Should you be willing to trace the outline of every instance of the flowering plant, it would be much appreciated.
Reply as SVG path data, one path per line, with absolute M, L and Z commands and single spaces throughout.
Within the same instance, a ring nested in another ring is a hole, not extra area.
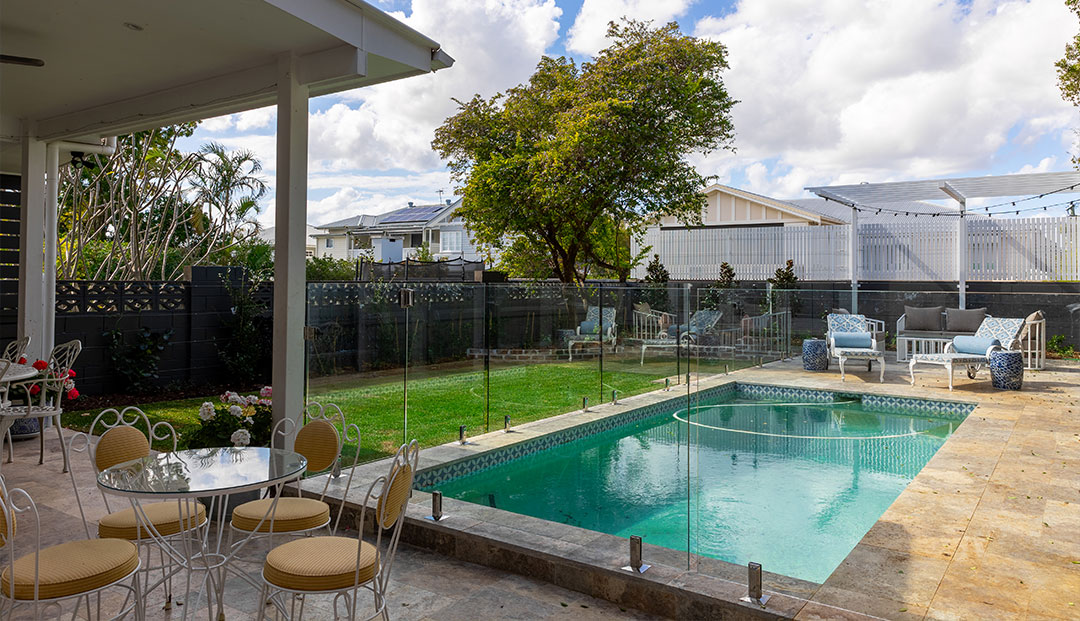
M 36 382 L 44 380 L 50 380 L 61 379 L 58 371 L 49 370 L 49 363 L 43 360 L 36 360 L 31 366 L 38 372 L 37 376 L 19 383 L 18 387 L 27 393 L 28 397 L 37 396 L 42 391 L 42 386 Z M 80 395 L 75 385 L 74 379 L 76 375 L 74 370 L 69 369 L 63 380 L 63 395 L 69 400 L 77 399 Z M 19 359 L 19 364 L 27 364 L 27 360 L 24 356 Z
M 200 423 L 198 428 L 190 438 L 188 444 L 189 448 L 204 448 L 228 446 L 266 445 L 269 441 L 272 424 L 272 400 L 261 395 L 271 395 L 271 387 L 264 387 L 258 395 L 243 395 L 229 390 L 220 396 L 218 404 L 208 401 L 201 404 L 198 412 Z

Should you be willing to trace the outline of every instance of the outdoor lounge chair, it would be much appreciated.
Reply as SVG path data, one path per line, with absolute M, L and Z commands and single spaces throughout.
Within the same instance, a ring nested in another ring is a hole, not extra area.
M 589 306 L 585 318 L 576 329 L 575 334 L 568 339 L 567 346 L 570 361 L 572 361 L 574 344 L 583 345 L 589 343 L 599 343 L 602 348 L 605 343 L 614 343 L 616 335 L 616 309 L 612 307 L 605 307 L 602 312 L 600 306 Z
M 967 376 L 974 380 L 979 369 L 989 363 L 990 354 L 997 350 L 1019 350 L 1019 335 L 1025 323 L 1024 318 L 1006 318 L 986 317 L 973 336 L 958 336 L 946 345 L 942 353 L 915 354 L 909 364 L 910 384 L 915 385 L 914 366 L 919 363 L 940 365 L 946 368 L 949 381 L 949 389 L 953 391 L 953 372 L 955 364 L 967 366 Z
M 845 381 L 845 363 L 849 360 L 867 360 L 867 371 L 871 371 L 873 361 L 878 361 L 880 367 L 879 382 L 884 382 L 884 350 L 883 343 L 879 343 L 875 333 L 879 327 L 882 332 L 884 323 L 858 314 L 840 314 L 834 313 L 827 316 L 828 331 L 827 336 L 829 355 L 838 359 L 841 376 L 841 380 Z
M 641 365 L 643 365 L 646 350 L 651 347 L 671 347 L 679 345 L 693 346 L 700 337 L 712 331 L 722 317 L 724 311 L 705 309 L 696 311 L 691 317 L 687 324 L 671 325 L 657 338 L 643 340 L 641 346 Z
M 652 309 L 648 303 L 643 302 L 634 305 L 633 318 L 634 338 L 640 340 L 647 340 L 660 338 L 665 335 L 668 327 L 676 322 L 676 318 L 674 314 Z

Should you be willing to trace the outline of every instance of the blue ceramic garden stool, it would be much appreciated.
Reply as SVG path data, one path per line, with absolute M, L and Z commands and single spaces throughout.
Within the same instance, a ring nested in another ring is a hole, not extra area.
M 807 339 L 803 341 L 803 347 L 802 358 L 804 370 L 813 371 L 823 371 L 828 369 L 829 365 L 829 360 L 827 342 L 822 339 Z
M 1022 386 L 1024 370 L 1024 361 L 1022 352 L 1014 351 L 995 351 L 990 354 L 989 362 L 992 384 L 994 388 L 1004 390 L 1020 390 Z

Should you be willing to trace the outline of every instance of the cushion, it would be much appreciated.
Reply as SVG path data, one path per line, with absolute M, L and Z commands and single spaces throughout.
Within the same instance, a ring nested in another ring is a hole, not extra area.
M 582 322 L 579 327 L 579 334 L 594 334 L 598 333 L 598 321 L 591 321 L 587 320 Z
M 321 536 L 301 538 L 276 547 L 266 557 L 263 573 L 269 583 L 285 588 L 304 591 L 326 591 L 353 587 L 357 582 L 356 570 L 359 563 L 359 584 L 373 579 L 377 569 L 378 555 L 374 545 L 353 538 Z
M 835 348 L 871 348 L 873 345 L 873 336 L 869 333 L 840 332 L 832 334 Z
M 132 541 L 151 538 L 151 534 L 140 528 L 133 507 L 104 516 L 98 523 L 98 537 L 121 539 Z M 176 500 L 141 505 L 143 512 L 161 536 L 168 536 L 181 532 L 181 506 Z M 206 508 L 200 503 L 188 501 L 184 511 L 185 531 L 206 523 Z M 197 513 L 197 518 L 193 519 L 192 512 Z
M 385 483 L 376 507 L 376 519 L 383 528 L 391 528 L 398 518 L 406 509 L 406 504 L 411 494 L 413 477 L 412 466 L 406 465 L 396 466 L 392 472 L 389 480 Z
M 944 306 L 924 307 L 914 307 L 904 305 L 905 317 L 905 330 L 939 331 L 944 329 L 943 320 Z
M 831 311 L 832 314 L 840 314 L 845 315 L 850 314 L 850 311 L 844 308 L 836 308 Z
M 996 339 L 970 336 L 958 336 L 953 338 L 953 349 L 958 353 L 974 354 L 985 355 L 988 349 L 993 346 L 1001 347 L 1001 343 Z
M 294 442 L 294 450 L 304 456 L 307 461 L 307 472 L 320 472 L 329 468 L 336 463 L 339 453 L 338 445 L 339 435 L 335 427 L 327 420 L 317 419 L 306 424 L 298 432 Z
M 952 332 L 968 332 L 972 333 L 976 332 L 986 316 L 986 308 L 984 308 L 961 310 L 963 309 L 946 308 L 946 324 L 945 329 Z
M 908 330 L 906 329 L 899 335 L 903 337 L 914 338 L 933 338 L 946 340 L 950 340 L 956 336 L 971 336 L 971 334 L 967 333 L 943 331 L 924 331 Z
M 327 503 L 309 498 L 281 497 L 274 510 L 273 532 L 296 532 L 318 528 L 330 522 L 330 508 Z M 241 504 L 232 510 L 232 525 L 239 530 L 250 532 L 258 528 L 258 532 L 270 532 L 271 522 L 267 514 L 274 499 L 268 498 Z M 265 516 L 266 520 L 261 523 Z
M 115 539 L 95 539 L 67 542 L 41 550 L 39 558 L 39 600 L 69 596 L 101 588 L 121 580 L 136 570 L 139 565 L 138 549 L 132 542 Z M 34 599 L 34 572 L 35 554 L 31 553 L 16 560 L 14 564 L 14 598 L 24 600 Z M 5 596 L 11 596 L 11 569 L 6 564 L 0 578 L 0 588 Z
M 107 430 L 100 438 L 95 450 L 95 464 L 99 472 L 117 464 L 145 457 L 150 454 L 150 445 L 146 435 L 135 427 L 127 426 L 120 426 Z

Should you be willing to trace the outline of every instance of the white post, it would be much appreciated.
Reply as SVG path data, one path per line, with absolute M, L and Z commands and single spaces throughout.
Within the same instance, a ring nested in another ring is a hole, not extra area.
M 966 200 L 959 200 L 960 214 L 957 231 L 956 249 L 958 289 L 959 297 L 959 309 L 966 309 L 966 288 L 967 274 L 969 265 L 968 254 L 968 229 L 966 217 Z
M 44 262 L 43 247 L 45 235 L 45 224 L 44 219 L 46 186 L 45 182 L 46 144 L 25 134 L 22 138 L 22 165 L 20 219 L 20 239 L 18 297 L 18 337 L 31 337 L 27 356 L 29 360 L 38 359 L 49 352 L 42 350 L 44 340 L 43 335 L 45 300 L 43 274 Z
M 852 205 L 851 212 L 851 221 L 849 233 L 849 271 L 851 282 L 851 314 L 858 314 L 858 283 L 859 253 L 860 247 L 858 231 L 858 210 Z
M 43 290 L 44 294 L 42 314 L 43 324 L 41 348 L 42 358 L 50 354 L 55 344 L 55 320 L 56 274 L 58 234 L 59 162 L 59 144 L 49 143 L 46 150 L 46 187 L 44 217 L 44 259 Z
M 277 163 L 276 182 L 273 359 L 273 420 L 275 424 L 286 417 L 292 418 L 299 428 L 303 418 L 305 375 L 304 333 L 306 301 L 305 250 L 307 184 L 308 100 L 308 88 L 299 82 L 296 56 L 290 53 L 279 58 L 277 89 Z M 294 435 L 287 440 L 288 449 L 292 447 Z

